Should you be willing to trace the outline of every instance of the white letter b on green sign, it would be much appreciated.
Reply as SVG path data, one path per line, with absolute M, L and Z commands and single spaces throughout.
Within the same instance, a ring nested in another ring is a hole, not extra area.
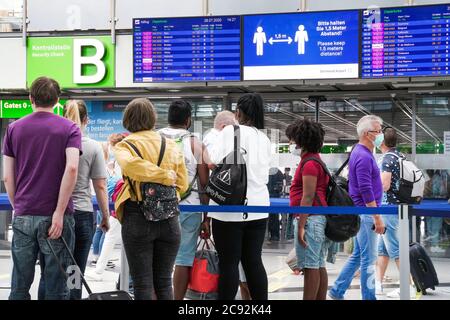
M 94 84 L 100 82 L 105 77 L 106 71 L 105 63 L 101 60 L 105 54 L 105 50 L 104 46 L 102 42 L 96 39 L 74 39 L 73 46 L 73 82 L 76 84 Z M 95 65 L 97 70 L 95 74 L 91 75 L 82 75 L 82 69 L 83 65 Z M 93 47 L 97 50 L 94 56 L 82 56 L 83 47 Z

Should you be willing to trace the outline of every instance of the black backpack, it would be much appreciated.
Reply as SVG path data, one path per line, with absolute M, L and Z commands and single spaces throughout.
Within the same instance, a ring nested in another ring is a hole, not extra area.
M 327 221 L 325 233 L 328 239 L 337 242 L 344 242 L 353 237 L 358 233 L 360 226 L 360 219 L 359 215 L 341 214 L 327 214 L 326 217 Z M 334 176 L 331 175 L 323 161 L 314 157 L 309 157 L 303 162 L 302 167 L 309 161 L 315 161 L 321 165 L 324 171 L 329 177 L 329 181 L 326 196 L 328 206 L 354 206 L 354 204 L 346 189 L 342 185 L 346 185 L 345 179 L 339 176 L 339 184 L 336 180 Z M 316 197 L 317 201 L 322 205 L 320 198 Z M 338 170 L 339 173 L 342 170 Z M 346 161 L 345 166 L 348 162 Z
M 239 126 L 234 126 L 234 148 L 216 167 L 211 174 L 205 191 L 208 197 L 220 205 L 245 205 L 247 201 L 246 192 L 247 194 L 247 173 L 245 161 L 240 150 L 240 130 Z

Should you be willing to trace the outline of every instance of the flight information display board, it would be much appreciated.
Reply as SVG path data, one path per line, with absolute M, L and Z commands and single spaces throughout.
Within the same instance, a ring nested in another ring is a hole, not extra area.
M 345 11 L 300 13 L 253 15 L 244 16 L 243 29 L 243 80 L 249 80 L 322 79 L 359 78 L 359 36 L 360 14 L 358 10 Z
M 219 17 L 167 18 L 153 18 L 133 19 L 134 82 L 178 82 L 201 81 L 237 81 L 241 80 L 240 16 L 225 16 Z
M 444 76 L 449 74 L 449 60 L 450 9 L 450 5 L 435 5 L 433 6 L 405 7 L 368 10 L 363 10 L 362 29 L 362 53 L 361 74 L 362 78 L 403 77 L 426 76 Z

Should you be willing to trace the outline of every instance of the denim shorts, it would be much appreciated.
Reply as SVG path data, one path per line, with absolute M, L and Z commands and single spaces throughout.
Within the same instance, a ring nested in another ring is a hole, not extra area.
M 181 241 L 177 256 L 176 257 L 175 265 L 180 266 L 187 266 L 192 267 L 194 260 L 199 237 L 200 227 L 203 217 L 202 213 L 194 212 L 181 212 L 179 218 L 180 223 L 181 227 Z
M 326 219 L 325 215 L 310 215 L 307 219 L 305 230 L 305 240 L 307 244 L 306 249 L 298 242 L 298 220 L 294 222 L 295 245 L 298 263 L 297 261 L 299 269 L 315 269 L 324 268 L 326 265 L 325 261 L 326 245 L 326 241 L 327 239 L 325 235 Z
M 384 235 L 378 236 L 378 256 L 384 256 L 388 257 L 392 259 L 399 259 L 399 251 L 398 228 L 398 217 L 394 216 L 386 215 L 382 218 L 386 228 L 386 232 Z

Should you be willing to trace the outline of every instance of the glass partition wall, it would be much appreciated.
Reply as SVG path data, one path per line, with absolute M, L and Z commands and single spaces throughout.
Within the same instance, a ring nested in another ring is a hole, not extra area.
M 426 173 L 427 179 L 425 194 L 427 201 L 446 201 L 450 196 L 450 155 L 444 155 L 444 132 L 450 131 L 450 119 L 449 94 L 407 94 L 399 95 L 389 94 L 382 96 L 357 94 L 344 96 L 333 94 L 325 95 L 326 101 L 320 102 L 319 119 L 326 131 L 325 144 L 322 150 L 323 157 L 332 172 L 338 169 L 345 160 L 352 145 L 357 142 L 356 125 L 359 119 L 366 114 L 374 114 L 381 117 L 386 125 L 395 128 L 399 135 L 399 150 L 413 159 L 420 168 Z M 272 94 L 263 94 L 265 102 L 265 121 L 268 134 L 278 152 L 278 167 L 285 173 L 285 168 L 289 168 L 292 177 L 300 159 L 289 154 L 285 132 L 286 127 L 298 119 L 308 118 L 315 119 L 316 113 L 315 103 L 309 100 L 307 96 L 295 93 L 279 95 Z M 450 218 L 424 217 L 417 219 L 417 227 L 414 233 L 431 254 L 438 257 L 450 257 Z M 193 121 L 192 131 L 204 133 L 213 127 L 213 121 L 216 114 L 226 108 L 224 101 L 229 101 L 231 110 L 235 109 L 238 96 L 231 95 L 224 100 L 220 97 L 187 99 L 193 107 Z M 169 99 L 152 99 L 158 114 L 157 129 L 167 126 L 167 118 L 169 105 L 176 97 Z M 11 120 L 3 119 L 2 124 L 2 134 L 8 124 Z M 6 220 L 0 226 L 5 231 Z M 1 237 L 5 240 L 5 232 L 0 232 Z M 413 131 L 413 119 L 417 121 Z M 119 105 L 124 108 L 127 101 Z M 287 197 L 288 187 L 283 195 Z M 376 156 L 381 157 L 379 151 Z
M 450 111 L 449 102 L 450 96 L 433 94 L 419 95 L 408 94 L 398 95 L 393 94 L 383 97 L 369 97 L 362 95 L 351 95 L 344 97 L 325 96 L 326 100 L 320 103 L 319 120 L 323 125 L 326 131 L 325 144 L 322 150 L 322 156 L 332 172 L 338 169 L 346 158 L 351 146 L 357 142 L 356 125 L 361 117 L 368 114 L 373 114 L 382 118 L 385 126 L 394 127 L 398 133 L 398 149 L 408 157 L 413 160 L 426 175 L 425 201 L 438 204 L 438 201 L 447 201 L 450 197 L 450 154 L 444 154 L 444 131 L 450 131 Z M 280 160 L 279 166 L 282 171 L 286 167 L 290 167 L 292 175 L 298 164 L 299 160 L 288 153 L 287 140 L 284 132 L 287 126 L 298 119 L 308 118 L 314 120 L 316 115 L 315 103 L 306 98 L 297 98 L 294 93 L 291 97 L 276 98 L 271 95 L 265 95 L 266 127 L 271 131 L 276 131 L 279 143 Z M 431 256 L 450 258 L 450 218 L 434 217 L 416 217 L 416 229 L 412 233 L 425 247 Z M 376 158 L 381 158 L 381 153 L 377 150 Z M 414 118 L 416 125 L 413 129 Z

